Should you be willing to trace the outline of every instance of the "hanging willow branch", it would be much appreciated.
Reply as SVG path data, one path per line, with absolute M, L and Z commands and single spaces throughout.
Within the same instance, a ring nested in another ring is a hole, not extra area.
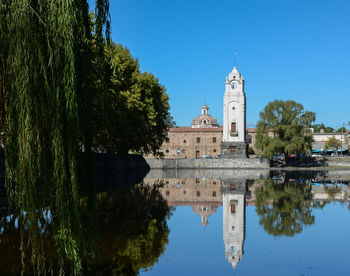
M 55 238 L 61 267 L 67 259 L 72 266 L 73 273 L 78 275 L 81 268 L 79 248 L 80 225 L 79 221 L 78 168 L 79 145 L 87 134 L 86 122 L 79 121 L 87 110 L 86 106 L 79 111 L 79 105 L 83 105 L 84 101 L 81 97 L 85 96 L 84 88 L 90 87 L 89 92 L 93 89 L 89 75 L 82 77 L 77 70 L 85 66 L 91 66 L 93 57 L 89 51 L 91 37 L 87 2 L 83 0 L 78 1 L 68 0 L 64 1 L 48 0 L 2 0 L 0 4 L 0 97 L 0 131 L 5 131 L 6 183 L 10 197 L 19 211 L 21 231 L 28 230 L 29 246 L 32 251 L 33 266 L 40 275 L 45 269 L 43 247 L 40 230 L 37 222 L 41 220 L 45 211 L 49 210 L 56 230 Z M 103 27 L 109 40 L 109 26 L 108 1 L 96 1 L 98 33 L 98 41 L 103 41 Z M 23 260 L 26 245 L 22 240 L 21 248 Z M 89 101 L 93 100 L 90 96 Z

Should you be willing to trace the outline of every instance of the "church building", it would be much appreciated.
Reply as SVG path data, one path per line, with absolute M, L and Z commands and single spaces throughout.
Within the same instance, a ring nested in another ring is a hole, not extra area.
M 161 148 L 165 158 L 215 158 L 220 156 L 220 158 L 247 158 L 248 144 L 253 146 L 255 141 L 255 129 L 246 129 L 246 98 L 244 90 L 244 79 L 235 66 L 233 69 L 226 78 L 225 85 L 225 91 L 223 99 L 223 126 L 219 126 L 217 119 L 212 117 L 209 113 L 209 108 L 205 103 L 201 109 L 201 113 L 197 118 L 193 119 L 191 126 L 170 128 L 168 131 L 168 136 Z

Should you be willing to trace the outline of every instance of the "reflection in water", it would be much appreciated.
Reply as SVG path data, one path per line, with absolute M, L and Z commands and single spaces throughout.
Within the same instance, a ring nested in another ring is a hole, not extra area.
M 205 227 L 216 227 L 214 223 L 210 224 L 210 216 L 219 210 L 219 205 L 223 206 L 223 220 L 222 231 L 226 258 L 233 268 L 244 265 L 241 261 L 244 254 L 244 245 L 246 237 L 246 205 L 254 205 L 262 226 L 270 235 L 283 235 L 292 236 L 302 231 L 304 227 L 315 223 L 313 209 L 322 207 L 328 202 L 336 200 L 343 202 L 349 202 L 349 180 L 334 176 L 330 177 L 327 172 L 298 173 L 292 172 L 274 172 L 269 178 L 269 171 L 200 171 L 191 172 L 187 170 L 184 174 L 162 171 L 160 176 L 153 172 L 139 185 L 134 182 L 122 181 L 123 185 L 116 183 L 110 186 L 106 178 L 98 190 L 94 212 L 88 208 L 87 196 L 79 199 L 79 215 L 76 224 L 78 235 L 71 236 L 71 232 L 61 231 L 55 219 L 55 212 L 49 200 L 44 193 L 37 193 L 43 198 L 35 199 L 43 203 L 34 213 L 26 212 L 21 216 L 30 216 L 33 224 L 20 224 L 19 212 L 15 210 L 0 208 L 0 275 L 18 275 L 21 271 L 21 257 L 18 253 L 21 242 L 19 228 L 23 230 L 25 275 L 33 274 L 32 252 L 39 252 L 41 259 L 40 267 L 34 267 L 34 271 L 40 271 L 44 274 L 58 274 L 60 269 L 67 274 L 98 275 L 137 275 L 141 271 L 153 267 L 165 250 L 169 233 L 167 222 L 172 210 L 171 206 L 191 206 L 191 210 L 200 216 L 195 218 Z M 38 241 L 27 246 L 28 234 L 32 228 Z M 78 251 L 59 252 L 60 248 L 72 248 Z M 81 264 L 81 271 L 74 271 L 76 264 Z M 1 201 L 2 207 L 9 207 Z M 59 242 L 66 241 L 61 246 Z
M 227 179 L 222 182 L 222 189 L 223 218 L 223 237 L 225 245 L 225 253 L 227 260 L 231 263 L 233 268 L 236 268 L 237 264 L 243 256 L 244 252 L 243 248 L 245 236 L 245 207 L 246 209 L 245 198 L 249 193 L 247 189 L 246 180 Z
M 260 218 L 260 223 L 268 233 L 277 236 L 281 235 L 292 236 L 302 231 L 305 225 L 310 225 L 314 223 L 314 217 L 311 210 L 312 202 L 312 187 L 310 182 L 304 182 L 298 183 L 285 177 L 283 182 L 274 181 L 270 179 L 264 181 L 263 185 L 255 190 L 256 202 L 256 211 Z
M 168 202 L 169 206 L 192 206 L 192 211 L 198 214 L 201 218 L 201 222 L 203 226 L 207 226 L 210 215 L 216 212 L 219 205 L 223 205 L 223 239 L 225 246 L 225 256 L 234 269 L 242 258 L 244 253 L 245 225 L 245 219 L 246 197 L 250 198 L 251 194 L 248 188 L 248 183 L 253 186 L 256 179 L 260 179 L 262 172 L 255 172 L 241 171 L 237 172 L 221 171 L 221 175 L 218 169 L 215 173 L 222 176 L 218 179 L 216 174 L 214 179 L 207 175 L 194 175 L 188 175 L 189 171 L 185 172 L 186 176 L 182 178 L 180 173 L 173 174 L 170 170 L 170 177 L 164 178 L 165 185 L 161 190 L 161 192 Z M 147 182 L 152 183 L 158 179 L 154 171 L 152 175 L 144 180 Z
M 180 170 L 158 171 L 154 170 L 145 178 L 145 182 L 152 183 L 158 179 L 162 179 L 166 185 L 160 190 L 170 206 L 192 206 L 192 211 L 201 216 L 201 222 L 205 227 L 210 219 L 210 215 L 216 212 L 219 205 L 223 205 L 223 239 L 225 246 L 225 256 L 234 269 L 243 257 L 246 228 L 246 205 L 255 206 L 261 224 L 267 233 L 276 236 L 292 236 L 302 231 L 304 227 L 315 223 L 315 218 L 312 212 L 313 208 L 321 208 L 328 202 L 332 200 L 349 201 L 349 184 L 350 175 L 329 171 L 301 171 L 295 172 L 285 171 L 279 172 L 243 170 L 232 171 L 226 170 Z
M 42 247 L 34 250 L 42 250 L 43 255 L 42 266 L 33 268 L 31 258 L 26 256 L 24 265 L 24 275 L 33 275 L 33 269 L 40 275 L 50 274 L 57 275 L 61 273 L 91 275 L 138 275 L 140 269 L 146 269 L 153 266 L 163 252 L 168 241 L 169 230 L 167 224 L 171 211 L 159 191 L 161 183 L 149 186 L 142 183 L 137 185 L 123 186 L 97 194 L 95 216 L 92 225 L 89 211 L 87 207 L 87 197 L 82 198 L 80 202 L 81 218 L 79 222 L 82 232 L 80 238 L 70 241 L 78 244 L 69 245 L 79 249 L 76 254 L 82 266 L 81 271 L 74 271 L 73 264 L 66 259 L 62 264 L 58 253 L 55 224 L 52 212 L 44 212 L 40 221 L 35 225 L 40 231 L 38 238 Z M 0 249 L 1 254 L 0 263 L 0 275 L 19 275 L 21 271 L 21 257 L 18 253 L 21 243 L 18 220 L 18 215 L 11 213 L 11 215 L 2 214 L 1 220 Z M 22 229 L 23 240 L 26 245 L 28 229 Z M 32 249 L 25 247 L 24 253 L 29 256 Z M 9 263 L 13 264 L 11 266 L 5 265 Z M 63 232 L 61 236 L 67 234 Z

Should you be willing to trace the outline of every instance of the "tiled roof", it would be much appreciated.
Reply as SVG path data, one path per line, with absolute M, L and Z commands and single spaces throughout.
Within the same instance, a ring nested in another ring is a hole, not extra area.
M 222 126 L 218 127 L 206 128 L 199 128 L 185 127 L 181 127 L 171 128 L 170 127 L 169 132 L 222 132 L 223 130 Z

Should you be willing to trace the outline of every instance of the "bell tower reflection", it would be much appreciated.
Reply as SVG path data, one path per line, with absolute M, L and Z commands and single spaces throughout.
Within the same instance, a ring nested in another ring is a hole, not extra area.
M 245 205 L 246 196 L 251 195 L 247 188 L 246 180 L 238 179 L 227 179 L 222 181 L 221 191 L 222 195 L 223 213 L 223 237 L 225 245 L 225 255 L 228 261 L 232 264 L 233 268 L 235 268 L 238 262 L 242 259 L 244 252 L 243 245 L 244 247 L 245 231 Z

